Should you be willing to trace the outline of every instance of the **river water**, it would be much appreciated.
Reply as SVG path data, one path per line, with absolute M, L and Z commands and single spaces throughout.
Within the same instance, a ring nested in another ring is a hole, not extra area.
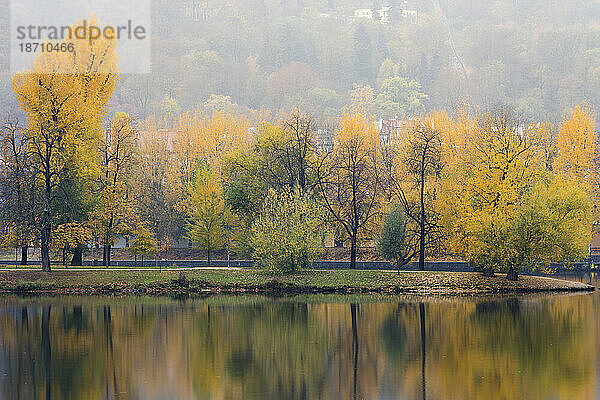
M 366 296 L 312 296 L 278 299 L 259 297 L 219 297 L 181 300 L 154 298 L 0 298 L 0 399 L 570 399 L 600 399 L 600 293 L 590 294 L 454 299 Z

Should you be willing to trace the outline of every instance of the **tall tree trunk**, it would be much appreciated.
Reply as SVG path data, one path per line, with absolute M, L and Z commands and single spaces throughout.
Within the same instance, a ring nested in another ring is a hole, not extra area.
M 507 275 L 507 279 L 510 281 L 517 281 L 518 279 L 518 273 L 517 269 L 513 266 L 511 266 L 508 271 Z
M 141 258 L 141 266 L 143 269 L 144 265 L 144 257 L 142 253 Z
M 82 266 L 83 264 L 83 253 L 82 249 L 78 248 L 77 247 L 74 251 L 73 256 L 71 263 L 72 266 Z
M 50 231 L 51 229 L 49 223 L 44 226 L 42 230 L 41 245 L 41 250 L 42 272 L 51 272 L 50 259 L 49 251 Z
M 419 248 L 419 270 L 424 271 L 425 269 L 425 234 L 424 221 L 421 221 L 421 225 L 420 229 L 421 231 L 420 235 Z
M 424 271 L 425 269 L 425 211 L 424 190 L 425 178 L 423 173 L 421 179 L 420 196 L 420 224 L 419 247 L 419 270 Z
M 211 251 L 209 247 L 207 250 L 207 266 L 210 267 L 211 265 Z
M 45 161 L 46 166 L 44 175 L 45 181 L 45 201 L 42 219 L 41 246 L 41 250 L 42 272 L 50 272 L 51 270 L 49 249 L 51 233 L 51 227 L 50 210 L 52 195 L 51 178 L 49 160 Z
M 23 265 L 27 265 L 28 261 L 28 246 L 26 245 L 21 247 L 21 260 L 20 264 Z
M 105 244 L 103 247 L 103 266 L 108 267 L 106 268 L 110 267 L 111 261 L 111 247 L 113 246 Z
M 356 269 L 357 247 L 357 234 L 358 233 L 354 232 L 351 237 L 351 244 L 350 265 L 350 269 Z
M 109 243 L 110 237 L 109 232 L 111 232 L 114 221 L 113 217 L 111 216 L 109 220 L 107 229 L 106 234 L 104 239 L 105 241 L 103 257 L 104 266 L 108 268 L 109 266 L 110 268 L 111 258 L 111 245 L 107 243 Z

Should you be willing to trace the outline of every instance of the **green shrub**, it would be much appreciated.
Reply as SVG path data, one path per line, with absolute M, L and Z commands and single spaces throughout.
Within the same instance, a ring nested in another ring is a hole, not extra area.
M 278 194 L 271 192 L 265 200 L 260 214 L 253 224 L 251 230 L 251 240 L 254 250 L 253 257 L 259 263 L 270 269 L 283 273 L 295 272 L 301 269 L 308 268 L 323 251 L 321 238 L 323 227 L 322 212 L 316 203 L 297 189 Z
M 376 242 L 379 251 L 387 261 L 391 261 L 398 270 L 410 262 L 416 253 L 416 238 L 413 232 L 410 231 L 406 215 L 401 206 L 396 205 L 385 215 L 383 223 Z

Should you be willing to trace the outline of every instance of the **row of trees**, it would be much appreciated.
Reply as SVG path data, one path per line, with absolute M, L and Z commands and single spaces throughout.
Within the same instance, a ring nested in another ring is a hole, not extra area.
M 356 264 L 356 250 L 361 242 L 376 239 L 382 253 L 400 268 L 418 255 L 421 269 L 427 256 L 441 254 L 462 256 L 484 272 L 507 271 L 513 280 L 523 267 L 536 267 L 554 262 L 570 263 L 585 254 L 590 240 L 597 186 L 595 114 L 583 104 L 567 114 L 555 133 L 547 124 L 523 124 L 511 109 L 503 107 L 473 115 L 462 113 L 453 119 L 443 112 L 430 114 L 407 129 L 382 142 L 372 122 L 359 113 L 345 113 L 336 132 L 332 150 L 316 148 L 310 129 L 310 118 L 297 112 L 281 125 L 261 125 L 252 144 L 225 157 L 225 167 L 221 170 L 224 197 L 232 212 L 245 222 L 237 227 L 250 227 L 248 248 L 262 248 L 254 256 L 263 261 L 283 243 L 282 237 L 292 240 L 281 252 L 301 251 L 306 260 L 318 255 L 315 237 L 326 227 L 328 233 L 349 242 L 351 268 Z M 314 215 L 304 211 L 306 201 L 311 201 Z M 307 261 L 296 261 L 289 269 L 301 268 Z M 321 220 L 311 235 L 312 219 Z M 273 212 L 282 203 L 285 213 Z M 274 230 L 281 236 L 262 234 Z M 279 193 L 279 197 L 270 195 L 271 190 Z M 305 239 L 293 239 L 300 233 Z
M 125 237 L 135 255 L 167 250 L 173 243 L 186 237 L 209 254 L 224 247 L 284 272 L 306 267 L 319 255 L 327 239 L 345 240 L 350 249 L 350 266 L 355 268 L 358 248 L 364 242 L 377 241 L 382 252 L 400 268 L 418 254 L 421 270 L 427 256 L 450 253 L 464 257 L 484 271 L 507 270 L 514 279 L 520 268 L 551 260 L 569 262 L 583 254 L 591 236 L 592 204 L 596 200 L 597 183 L 595 115 L 586 105 L 575 107 L 555 131 L 547 124 L 524 124 L 508 106 L 481 112 L 463 110 L 452 117 L 443 111 L 428 114 L 386 137 L 380 136 L 363 96 L 358 96 L 340 118 L 332 134 L 316 128 L 313 118 L 297 109 L 276 123 L 261 115 L 249 117 L 216 109 L 211 115 L 187 114 L 139 123 L 125 114 L 118 114 L 106 125 L 107 104 L 118 80 L 114 43 L 104 40 L 89 45 L 75 41 L 77 57 L 55 54 L 40 54 L 31 71 L 15 75 L 12 86 L 28 121 L 25 127 L 8 120 L 2 130 L 1 197 L 3 241 L 15 247 L 41 246 L 43 270 L 50 270 L 50 249 L 73 253 L 73 264 L 80 264 L 90 241 L 104 246 L 103 265 L 110 265 L 111 247 L 118 237 Z
M 422 270 L 426 257 L 439 254 L 462 256 L 484 272 L 507 271 L 513 280 L 523 267 L 536 267 L 554 262 L 570 263 L 585 254 L 590 240 L 597 183 L 597 167 L 594 162 L 596 141 L 593 112 L 584 105 L 572 109 L 555 132 L 546 124 L 523 124 L 511 109 L 502 107 L 472 115 L 465 112 L 452 118 L 444 112 L 433 113 L 416 122 L 405 131 L 398 132 L 382 142 L 373 122 L 357 111 L 344 114 L 334 136 L 333 148 L 324 149 L 317 146 L 309 117 L 297 111 L 280 124 L 262 124 L 248 145 L 242 146 L 225 155 L 220 170 L 223 213 L 210 222 L 217 222 L 221 238 L 230 232 L 239 251 L 253 252 L 257 260 L 291 270 L 303 267 L 316 257 L 323 246 L 324 232 L 349 244 L 351 269 L 356 265 L 356 250 L 361 243 L 375 240 L 383 254 L 400 268 L 417 256 Z M 209 225 L 207 221 L 193 219 L 192 226 Z M 227 213 L 234 219 L 220 218 Z
M 250 122 L 246 117 L 216 113 L 210 117 L 184 115 L 175 121 L 175 130 L 161 130 L 155 121 L 146 121 L 141 131 L 127 115 L 117 115 L 104 132 L 104 138 L 94 142 L 99 146 L 66 159 L 66 148 L 52 148 L 56 158 L 49 160 L 50 180 L 39 170 L 43 159 L 32 157 L 35 142 L 16 123 L 7 122 L 3 130 L 3 226 L 6 244 L 26 249 L 34 243 L 74 253 L 73 263 L 78 265 L 90 241 L 104 246 L 104 265 L 110 265 L 110 248 L 118 236 L 127 237 L 133 253 L 143 255 L 165 249 L 175 241 L 186 237 L 209 254 L 222 248 L 253 257 L 272 268 L 291 271 L 308 266 L 322 252 L 326 239 L 341 239 L 349 244 L 351 268 L 356 265 L 357 249 L 362 243 L 376 241 L 381 252 L 400 269 L 417 256 L 422 269 L 426 257 L 444 253 L 462 256 L 489 273 L 499 270 L 511 271 L 513 278 L 520 268 L 544 261 L 571 261 L 584 254 L 590 239 L 593 203 L 596 197 L 595 132 L 593 112 L 581 105 L 568 114 L 555 132 L 545 124 L 523 125 L 509 108 L 500 108 L 476 115 L 460 114 L 453 119 L 444 112 L 433 113 L 382 141 L 374 123 L 359 111 L 345 113 L 329 147 L 320 146 L 311 118 L 297 110 L 279 124 L 261 122 L 251 135 Z
M 27 250 L 31 245 L 40 246 L 43 271 L 50 271 L 51 248 L 66 258 L 66 253 L 73 253 L 73 265 L 81 265 L 84 253 L 93 240 L 104 246 L 104 265 L 110 264 L 110 247 L 116 236 L 134 230 L 144 232 L 144 223 L 135 217 L 128 186 L 135 148 L 138 137 L 134 121 L 125 114 L 117 114 L 105 127 L 108 105 L 119 78 L 114 40 L 99 40 L 89 43 L 71 38 L 63 39 L 74 47 L 75 56 L 65 53 L 40 53 L 29 71 L 14 75 L 13 80 L 14 93 L 27 117 L 26 125 L 10 119 L 3 124 L 1 131 L 1 176 L 0 193 L 2 216 L 2 245 L 22 248 L 22 264 L 27 263 Z M 142 248 L 150 247 L 147 242 Z
M 383 141 L 372 121 L 359 111 L 344 113 L 330 146 L 322 146 L 310 117 L 297 110 L 279 123 L 261 122 L 254 130 L 246 117 L 216 113 L 210 117 L 183 115 L 174 122 L 176 128 L 162 131 L 157 121 L 146 121 L 142 130 L 127 115 L 117 115 L 104 131 L 104 138 L 96 141 L 97 147 L 66 158 L 66 148 L 51 148 L 55 153 L 48 166 L 50 179 L 38 170 L 46 165 L 30 151 L 40 148 L 17 123 L 7 122 L 3 130 L 3 226 L 6 244 L 26 249 L 34 243 L 74 253 L 73 263 L 78 265 L 90 241 L 104 246 L 104 265 L 110 265 L 110 248 L 119 235 L 127 238 L 133 253 L 143 255 L 167 249 L 173 242 L 186 237 L 209 254 L 219 249 L 235 250 L 239 256 L 251 256 L 272 268 L 291 271 L 308 266 L 323 250 L 326 240 L 339 239 L 349 244 L 351 267 L 355 267 L 358 247 L 363 243 L 375 241 L 384 256 L 401 268 L 417 256 L 422 269 L 426 257 L 442 254 L 462 256 L 488 273 L 500 270 L 510 271 L 512 278 L 523 267 L 546 261 L 572 261 L 584 254 L 590 238 L 597 187 L 596 143 L 593 111 L 581 105 L 567 115 L 556 131 L 544 124 L 524 125 L 506 106 L 478 114 L 463 113 L 452 118 L 444 112 L 432 113 Z
M 50 270 L 50 243 L 52 239 L 52 228 L 59 223 L 71 223 L 69 231 L 55 239 L 64 243 L 71 243 L 77 237 L 82 239 L 86 237 L 74 223 L 86 210 L 92 179 L 99 165 L 91 160 L 95 146 L 102 132 L 101 123 L 107 111 L 107 104 L 114 90 L 117 78 L 114 43 L 109 41 L 98 41 L 87 46 L 72 39 L 66 39 L 75 46 L 76 55 L 40 53 L 29 72 L 14 75 L 13 80 L 13 89 L 22 109 L 27 115 L 27 127 L 21 130 L 18 123 L 8 122 L 3 130 L 4 163 L 10 171 L 9 179 L 3 179 L 3 184 L 8 187 L 8 194 L 3 196 L 3 200 L 13 202 L 6 217 L 10 221 L 13 235 L 25 251 L 33 231 L 37 228 L 41 251 L 43 270 Z M 14 209 L 21 214 L 17 219 L 13 218 Z M 81 259 L 81 248 L 77 252 Z

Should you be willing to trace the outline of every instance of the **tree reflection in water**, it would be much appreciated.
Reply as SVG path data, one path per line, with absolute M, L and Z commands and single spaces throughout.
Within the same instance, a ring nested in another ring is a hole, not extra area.
M 182 302 L 152 299 L 28 299 L 4 298 L 0 303 L 0 398 L 23 399 L 211 398 L 216 399 L 333 399 L 344 398 L 367 399 L 445 399 L 544 399 L 548 398 L 587 399 L 596 397 L 598 305 L 598 295 L 580 295 L 479 301 L 457 300 L 402 300 L 368 303 L 324 303 L 322 297 L 299 300 L 273 300 L 262 298 L 219 298 Z

